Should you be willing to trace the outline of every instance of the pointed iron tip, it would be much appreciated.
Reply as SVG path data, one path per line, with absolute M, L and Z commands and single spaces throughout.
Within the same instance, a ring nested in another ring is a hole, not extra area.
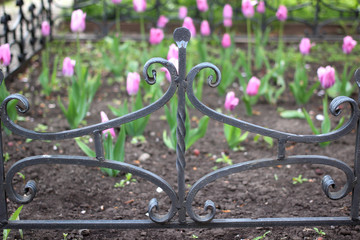
M 186 28 L 183 27 L 179 28 L 175 29 L 175 30 L 173 34 L 173 35 L 175 42 L 187 42 L 185 43 L 189 42 L 190 38 L 191 38 L 191 34 L 189 30 Z

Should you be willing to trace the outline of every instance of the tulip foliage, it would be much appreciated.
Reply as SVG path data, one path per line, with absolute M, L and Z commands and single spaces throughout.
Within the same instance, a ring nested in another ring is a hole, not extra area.
M 177 98 L 174 98 L 169 102 L 170 108 L 166 106 L 164 108 L 167 122 L 168 122 L 170 130 L 170 134 L 169 135 L 165 129 L 163 132 L 163 141 L 166 146 L 171 149 L 176 150 L 176 139 L 177 117 Z M 198 140 L 203 137 L 206 133 L 209 120 L 209 116 L 203 116 L 198 122 L 198 127 L 192 129 L 190 119 L 188 113 L 187 113 L 185 121 L 185 127 L 186 131 L 185 140 L 186 150 L 190 147 Z
M 68 89 L 68 102 L 67 109 L 60 99 L 60 96 L 58 99 L 59 105 L 67 120 L 69 124 L 72 129 L 78 127 L 85 117 L 88 111 L 94 97 L 101 83 L 100 80 L 100 74 L 91 77 L 89 74 L 88 68 L 81 66 L 81 61 L 77 61 L 75 68 L 75 74 L 71 78 L 71 85 Z

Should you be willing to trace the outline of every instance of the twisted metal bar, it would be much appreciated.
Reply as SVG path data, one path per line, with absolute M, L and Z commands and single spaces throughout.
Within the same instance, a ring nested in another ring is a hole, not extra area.
M 125 172 L 131 173 L 136 176 L 138 176 L 150 182 L 163 189 L 163 191 L 167 194 L 171 201 L 171 205 L 167 214 L 163 215 L 158 215 L 153 211 L 158 208 L 157 200 L 152 199 L 149 203 L 149 216 L 151 220 L 157 223 L 163 223 L 168 221 L 176 214 L 176 207 L 178 200 L 176 193 L 168 182 L 157 175 L 139 167 L 129 164 L 121 162 L 107 160 L 101 161 L 97 161 L 92 158 L 79 156 L 43 155 L 41 156 L 34 156 L 22 159 L 11 166 L 6 175 L 5 186 L 7 195 L 12 201 L 23 204 L 31 202 L 34 198 L 36 194 L 36 183 L 31 180 L 26 183 L 24 190 L 25 195 L 20 195 L 14 190 L 13 181 L 12 181 L 16 173 L 27 167 L 44 164 L 55 164 L 78 165 L 93 167 L 109 168 Z
M 179 75 L 177 80 L 178 88 L 178 98 L 177 121 L 176 136 L 177 140 L 176 145 L 176 166 L 178 174 L 178 186 L 179 206 L 178 204 L 179 212 L 179 222 L 184 223 L 186 220 L 186 211 L 184 206 L 185 194 L 185 168 L 186 164 L 185 157 L 186 146 L 185 139 L 186 133 L 185 122 L 186 118 L 185 99 L 185 94 L 186 84 L 185 80 L 186 68 L 186 48 L 191 36 L 189 31 L 185 28 L 179 28 L 174 31 L 174 39 L 179 49 Z
M 355 176 L 351 168 L 345 163 L 336 159 L 323 156 L 311 155 L 299 155 L 297 156 L 292 156 L 280 161 L 276 159 L 264 159 L 245 162 L 222 168 L 208 174 L 197 181 L 192 187 L 187 195 L 186 206 L 188 215 L 196 222 L 210 222 L 215 216 L 215 205 L 211 200 L 207 200 L 205 204 L 204 210 L 210 210 L 212 211 L 205 216 L 200 216 L 193 211 L 192 204 L 197 193 L 207 185 L 212 182 L 218 179 L 232 174 L 250 170 L 280 165 L 303 164 L 320 164 L 334 167 L 344 172 L 346 176 L 346 183 L 338 192 L 331 192 L 329 188 L 334 186 L 334 182 L 330 176 L 324 176 L 322 183 L 322 189 L 327 197 L 333 200 L 341 199 L 351 192 L 354 185 Z

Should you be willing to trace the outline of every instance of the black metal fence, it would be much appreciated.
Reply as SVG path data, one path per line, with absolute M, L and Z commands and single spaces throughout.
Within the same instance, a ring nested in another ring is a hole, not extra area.
M 218 68 L 210 63 L 202 63 L 192 68 L 189 73 L 186 73 L 186 50 L 190 37 L 190 32 L 184 28 L 177 28 L 174 33 L 174 39 L 179 49 L 179 70 L 170 62 L 161 58 L 150 59 L 144 66 L 143 75 L 147 83 L 151 85 L 156 84 L 156 71 L 151 69 L 153 64 L 160 64 L 167 68 L 171 76 L 171 82 L 165 94 L 155 102 L 139 110 L 111 120 L 107 122 L 76 129 L 60 132 L 52 132 L 41 133 L 26 129 L 10 120 L 7 110 L 8 103 L 18 100 L 17 110 L 22 113 L 26 113 L 29 109 L 29 102 L 25 97 L 19 94 L 12 94 L 4 100 L 0 109 L 1 121 L 12 133 L 26 138 L 40 140 L 54 140 L 71 139 L 87 135 L 94 137 L 95 158 L 80 156 L 58 155 L 48 155 L 30 156 L 17 161 L 4 172 L 3 139 L 0 135 L 0 227 L 10 229 L 34 229 L 41 228 L 54 229 L 69 228 L 73 229 L 142 228 L 198 228 L 231 227 L 322 225 L 356 225 L 360 223 L 359 214 L 360 186 L 358 179 L 360 172 L 360 148 L 359 106 L 357 101 L 347 97 L 336 97 L 329 106 L 330 112 L 335 116 L 341 115 L 341 105 L 348 104 L 351 108 L 351 115 L 347 122 L 340 128 L 330 133 L 318 135 L 298 135 L 265 128 L 219 113 L 202 103 L 194 94 L 193 83 L 196 77 L 201 70 L 209 68 L 214 71 L 216 77 L 208 76 L 208 86 L 217 87 L 221 82 L 221 74 Z M 19 193 L 14 189 L 13 180 L 16 173 L 29 166 L 36 166 L 42 164 L 58 164 L 79 165 L 108 168 L 131 173 L 152 183 L 161 188 L 167 195 L 171 203 L 166 214 L 162 215 L 157 214 L 158 202 L 155 198 L 150 200 L 148 206 L 148 219 L 134 220 L 8 220 L 7 199 L 17 203 L 24 204 L 31 202 L 36 196 L 37 188 L 35 181 L 31 180 L 26 183 L 23 193 Z M 233 174 L 261 168 L 293 164 L 314 164 L 334 167 L 344 173 L 346 181 L 339 190 L 334 191 L 335 182 L 329 174 L 322 178 L 322 190 L 329 199 L 336 200 L 351 194 L 351 210 L 348 216 L 272 218 L 239 218 L 217 219 L 215 203 L 211 200 L 204 201 L 204 214 L 200 215 L 193 210 L 193 201 L 198 192 L 209 184 L 216 180 Z M 263 159 L 244 162 L 221 168 L 206 175 L 196 181 L 188 192 L 185 189 L 185 138 L 186 134 L 185 121 L 187 117 L 185 99 L 186 95 L 194 107 L 203 114 L 221 123 L 227 124 L 241 129 L 272 138 L 278 142 L 277 157 L 273 159 Z M 176 92 L 178 100 L 177 113 L 177 125 L 176 134 L 177 138 L 176 153 L 177 185 L 176 189 L 160 176 L 135 165 L 105 159 L 101 133 L 106 129 L 116 127 L 151 114 L 162 107 L 173 98 Z M 354 169 L 344 162 L 334 158 L 320 155 L 299 155 L 287 156 L 285 145 L 289 141 L 299 143 L 317 143 L 338 140 L 354 130 L 357 134 L 355 148 Z M 360 70 L 355 73 L 357 83 L 360 89 Z
M 96 9 L 101 9 L 100 14 L 88 17 L 87 21 L 92 22 L 96 26 L 94 31 L 97 38 L 101 38 L 107 35 L 114 26 L 114 5 L 105 0 L 75 0 L 73 5 L 67 6 L 60 1 L 52 0 L 40 0 L 40 5 L 30 4 L 28 8 L 24 9 L 24 0 L 15 0 L 17 14 L 10 16 L 3 5 L 0 15 L 1 19 L 0 36 L 0 44 L 10 43 L 13 56 L 11 65 L 5 70 L 5 75 L 8 75 L 16 70 L 28 59 L 44 46 L 41 35 L 41 22 L 47 19 L 52 27 L 61 20 L 70 19 L 71 11 L 78 8 Z M 344 2 L 339 1 L 313 0 L 308 2 L 292 6 L 287 6 L 289 11 L 288 21 L 300 23 L 305 27 L 306 35 L 319 37 L 324 34 L 323 28 L 328 25 L 334 23 L 356 24 L 359 19 L 359 8 L 355 8 L 343 7 Z M 154 23 L 161 14 L 169 14 L 169 18 L 180 22 L 177 17 L 177 11 L 178 1 L 153 0 L 149 2 L 145 16 L 148 22 Z M 222 13 L 222 9 L 227 1 L 208 1 L 210 10 L 207 17 L 211 25 L 214 29 L 222 26 L 222 16 L 215 16 L 214 12 Z M 266 1 L 267 12 L 259 19 L 254 18 L 252 21 L 256 21 L 261 25 L 263 30 L 276 22 L 275 12 L 276 8 L 272 5 L 271 1 Z M 121 8 L 120 18 L 122 22 L 139 19 L 139 15 L 134 12 L 132 5 L 129 1 L 118 6 Z M 232 3 L 234 11 L 234 24 L 243 22 L 244 18 L 241 12 L 241 1 L 235 1 Z M 195 21 L 199 23 L 202 18 L 200 13 L 197 8 L 194 1 L 192 6 L 189 6 L 189 16 L 194 16 Z M 311 9 L 314 17 L 302 18 L 296 15 L 305 9 Z M 323 18 L 322 13 L 329 11 L 335 16 L 330 18 Z M 53 15 L 54 9 L 56 9 L 59 14 Z

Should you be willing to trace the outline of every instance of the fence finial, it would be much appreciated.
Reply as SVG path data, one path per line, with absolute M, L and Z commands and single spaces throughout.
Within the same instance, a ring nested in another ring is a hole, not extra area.
M 186 48 L 187 44 L 189 41 L 191 37 L 191 33 L 190 32 L 187 28 L 181 27 L 181 28 L 176 28 L 173 34 L 174 39 L 176 43 L 179 48 Z

